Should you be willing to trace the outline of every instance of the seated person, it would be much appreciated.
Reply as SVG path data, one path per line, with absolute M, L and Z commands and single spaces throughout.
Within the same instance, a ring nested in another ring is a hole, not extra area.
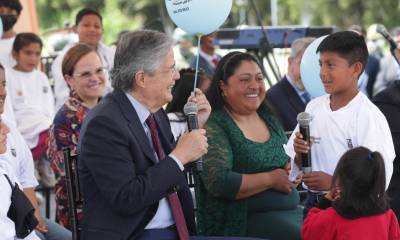
M 103 31 L 103 27 L 102 16 L 97 11 L 87 8 L 83 8 L 76 14 L 74 30 L 78 35 L 79 43 L 86 44 L 95 50 L 100 57 L 104 67 L 109 71 L 113 68 L 115 49 L 108 46 L 101 42 Z M 52 64 L 51 71 L 54 79 L 55 105 L 55 109 L 58 110 L 68 99 L 69 93 L 69 89 L 64 79 L 64 76 L 61 69 L 64 56 L 67 51 L 77 43 L 73 43 L 64 47 L 63 51 L 59 54 Z M 108 93 L 112 88 L 107 76 L 106 88 Z
M 288 61 L 288 72 L 282 79 L 268 90 L 266 94 L 267 100 L 272 104 L 277 115 L 283 126 L 285 131 L 293 131 L 296 126 L 297 122 L 296 118 L 297 114 L 304 111 L 307 103 L 311 100 L 310 94 L 306 90 L 300 75 L 300 64 L 305 50 L 314 39 L 315 38 L 299 38 L 294 41 L 291 46 L 291 52 Z
M 195 69 L 183 69 L 179 71 L 180 78 L 175 84 L 172 90 L 173 98 L 171 102 L 169 102 L 166 108 L 166 112 L 168 113 L 168 117 L 170 121 L 172 133 L 173 133 L 175 140 L 187 130 L 186 118 L 183 111 L 184 106 L 187 102 L 187 101 L 193 90 L 195 74 Z M 210 84 L 210 79 L 205 75 L 204 71 L 199 71 L 198 74 L 197 86 L 203 93 L 207 90 Z
M 49 144 L 48 155 L 51 161 L 51 166 L 55 173 L 57 182 L 55 186 L 56 202 L 56 217 L 60 224 L 70 229 L 69 209 L 65 177 L 65 164 L 63 154 L 63 148 L 67 147 L 71 149 L 71 154 L 76 155 L 76 150 L 79 139 L 81 126 L 83 121 L 91 108 L 95 106 L 101 96 L 103 96 L 105 88 L 105 78 L 106 74 L 99 56 L 95 50 L 84 44 L 77 44 L 68 51 L 63 59 L 62 69 L 64 77 L 70 88 L 70 97 L 58 111 L 49 132 Z M 81 220 L 81 209 L 78 209 L 78 216 Z
M 386 240 L 391 240 L 400 239 L 400 230 L 398 221 L 394 213 L 390 208 L 388 198 L 385 192 L 385 165 L 382 156 L 379 152 L 372 152 L 368 149 L 364 147 L 357 147 L 346 152 L 341 158 L 338 163 L 332 178 L 332 186 L 330 192 L 321 199 L 317 208 L 312 208 L 304 222 L 302 229 L 302 240 L 317 240 L 321 239 L 328 240 L 340 239 L 353 240 L 363 239 L 364 240 L 373 240 L 377 239 Z
M 216 32 L 214 32 L 207 35 L 201 36 L 200 41 L 200 46 L 199 55 L 198 66 L 199 68 L 204 70 L 207 76 L 208 76 L 211 80 L 213 76 L 217 65 L 220 60 L 221 56 L 215 53 L 216 48 L 214 44 L 214 40 L 216 36 Z M 197 58 L 195 57 L 192 61 L 190 65 L 191 68 L 196 68 Z
M 389 196 L 390 205 L 399 220 L 400 216 L 400 123 L 399 125 L 400 117 L 400 80 L 395 80 L 392 85 L 379 93 L 372 99 L 373 103 L 381 110 L 388 122 L 394 145 L 395 153 L 396 156 L 393 163 L 393 173 L 387 192 Z
M 45 160 L 45 154 L 47 147 L 48 129 L 54 116 L 54 97 L 47 77 L 44 73 L 37 69 L 40 59 L 43 44 L 39 36 L 33 33 L 18 33 L 15 39 L 12 53 L 17 63 L 13 68 L 7 69 L 6 73 L 8 81 L 7 88 L 13 111 L 15 115 L 17 129 L 21 133 L 32 152 L 33 158 L 36 162 L 38 171 L 43 185 L 51 187 L 55 184 L 54 175 L 49 166 L 48 161 Z
M 285 154 L 283 146 L 287 139 L 279 121 L 270 113 L 265 101 L 265 84 L 260 65 L 256 59 L 250 54 L 238 52 L 232 52 L 222 58 L 216 69 L 213 81 L 207 93 L 208 98 L 213 109 L 205 128 L 209 145 L 208 153 L 203 158 L 204 164 L 199 188 L 198 209 L 198 225 L 200 234 L 220 236 L 245 236 L 275 239 L 300 239 L 300 229 L 302 222 L 302 214 L 299 206 L 299 195 L 296 189 L 299 179 L 294 182 L 288 180 L 288 158 Z
M 0 162 L 9 164 L 12 170 L 13 174 L 15 174 L 20 187 L 29 199 L 35 209 L 35 216 L 39 222 L 38 226 L 36 228 L 37 235 L 42 239 L 46 239 L 51 240 L 55 239 L 60 240 L 67 240 L 71 238 L 71 233 L 64 228 L 60 226 L 53 221 L 42 216 L 40 210 L 34 189 L 38 184 L 34 174 L 34 168 L 32 154 L 30 150 L 22 136 L 16 128 L 15 124 L 7 122 L 7 118 L 2 120 L 8 126 L 7 144 L 7 148 L 5 152 L 0 154 Z M 0 114 L 3 114 L 5 108 L 6 90 L 5 88 L 6 82 L 4 70 L 0 64 L 0 99 L 4 99 L 0 103 Z
M 20 15 L 23 8 L 22 3 L 18 0 L 2 0 L 0 3 L 0 15 L 2 23 L 2 33 L 0 37 L 0 63 L 6 68 L 11 68 L 15 66 L 16 62 L 12 55 L 12 49 L 16 34 L 14 27 L 18 20 Z

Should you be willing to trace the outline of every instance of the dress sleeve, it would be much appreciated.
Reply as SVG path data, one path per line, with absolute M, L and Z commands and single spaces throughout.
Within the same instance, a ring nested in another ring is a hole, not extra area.
M 303 240 L 310 240 L 329 239 L 333 239 L 334 234 L 334 230 L 332 224 L 334 219 L 332 215 L 332 209 L 323 210 L 316 208 L 311 208 L 303 224 L 301 231 L 301 235 Z
M 211 195 L 231 200 L 235 199 L 236 196 L 240 189 L 241 182 L 242 178 L 241 174 L 233 171 L 233 155 L 229 140 L 227 135 L 221 127 L 215 121 L 209 121 L 206 126 L 207 136 L 209 147 L 207 155 L 204 156 L 203 170 L 201 174 L 202 179 L 207 190 Z

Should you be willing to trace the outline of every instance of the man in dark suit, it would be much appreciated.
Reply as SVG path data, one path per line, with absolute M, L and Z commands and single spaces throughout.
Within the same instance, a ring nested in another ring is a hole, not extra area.
M 221 58 L 218 54 L 215 53 L 215 49 L 214 40 L 216 36 L 216 32 L 214 32 L 207 35 L 201 37 L 200 42 L 199 63 L 198 67 L 204 70 L 206 74 L 209 79 L 212 79 L 215 71 L 215 69 L 218 63 Z M 190 64 L 191 69 L 196 67 L 196 66 L 196 56 Z
M 400 80 L 395 80 L 392 85 L 387 88 L 376 95 L 372 100 L 376 106 L 380 109 L 385 116 L 389 125 L 392 136 L 395 149 L 396 157 L 393 163 L 393 172 L 387 192 L 389 196 L 390 200 L 390 205 L 392 209 L 395 213 L 398 219 L 400 219 L 400 127 L 399 123 L 400 119 Z
M 280 81 L 269 89 L 266 94 L 266 98 L 273 106 L 286 132 L 287 131 L 293 131 L 297 123 L 297 114 L 304 111 L 306 105 L 311 98 L 309 94 L 305 89 L 300 74 L 300 65 L 303 54 L 305 50 L 314 39 L 315 38 L 298 38 L 292 44 L 291 49 L 291 53 L 288 59 L 288 71 L 281 81 Z
M 175 68 L 172 46 L 174 42 L 165 33 L 145 30 L 127 33 L 123 36 L 116 50 L 114 68 L 112 72 L 112 83 L 115 90 L 108 95 L 90 112 L 82 126 L 79 147 L 79 171 L 84 199 L 82 238 L 87 240 L 170 239 L 189 239 L 188 234 L 195 234 L 195 227 L 192 198 L 183 173 L 184 165 L 194 161 L 207 152 L 208 145 L 204 129 L 199 129 L 182 135 L 175 146 L 167 116 L 162 106 L 172 100 L 171 90 L 179 75 Z M 206 121 L 212 109 L 201 90 L 196 90 L 196 95 L 188 100 L 197 103 L 199 123 L 201 127 Z

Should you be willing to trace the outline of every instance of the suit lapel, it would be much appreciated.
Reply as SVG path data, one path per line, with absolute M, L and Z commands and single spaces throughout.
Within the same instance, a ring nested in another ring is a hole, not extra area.
M 136 111 L 133 107 L 128 98 L 126 97 L 124 92 L 119 90 L 114 90 L 112 94 L 114 98 L 118 103 L 125 118 L 127 119 L 129 128 L 130 128 L 137 141 L 141 146 L 141 148 L 146 156 L 150 159 L 155 163 L 157 163 L 157 159 L 155 157 L 153 149 L 152 149 L 147 136 L 141 123 Z
M 293 88 L 288 81 L 286 77 L 281 81 L 285 81 L 283 83 L 284 89 L 285 87 L 284 91 L 286 94 L 288 98 L 289 102 L 292 106 L 297 112 L 301 112 L 304 111 L 305 105 L 303 101 L 301 100 L 300 96 L 298 96 L 297 92 Z
M 163 126 L 165 125 L 165 121 L 161 120 L 163 119 L 163 115 L 164 113 L 162 109 L 155 114 L 155 118 L 158 126 L 158 131 L 161 142 L 166 155 L 168 155 L 171 151 L 173 147 L 171 142 L 167 140 L 169 139 L 166 130 L 170 128 L 170 126 Z

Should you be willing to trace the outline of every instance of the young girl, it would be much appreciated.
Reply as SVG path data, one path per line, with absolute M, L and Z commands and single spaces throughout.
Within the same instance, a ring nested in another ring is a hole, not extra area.
M 302 229 L 302 240 L 322 239 L 326 240 L 335 239 L 346 239 L 350 240 L 354 239 L 373 240 L 378 239 L 385 240 L 400 239 L 400 228 L 396 217 L 394 213 L 390 208 L 385 191 L 385 169 L 384 162 L 380 153 L 371 151 L 364 147 L 358 147 L 346 152 L 340 160 L 335 170 L 332 180 L 332 186 L 331 191 L 320 200 L 318 208 L 312 208 L 304 222 Z
M 40 61 L 42 47 L 43 45 L 41 39 L 36 35 L 32 33 L 21 33 L 16 36 L 13 46 L 12 54 L 17 63 L 13 68 L 6 71 L 8 81 L 7 88 L 17 122 L 16 122 L 18 130 L 20 131 L 31 150 L 35 161 L 44 157 L 47 146 L 46 142 L 48 137 L 47 131 L 54 117 L 54 99 L 47 76 L 42 72 L 36 69 Z M 54 185 L 54 176 L 51 176 L 51 172 L 48 172 L 49 168 L 43 168 L 39 167 L 39 172 L 45 180 L 44 184 L 49 185 Z

